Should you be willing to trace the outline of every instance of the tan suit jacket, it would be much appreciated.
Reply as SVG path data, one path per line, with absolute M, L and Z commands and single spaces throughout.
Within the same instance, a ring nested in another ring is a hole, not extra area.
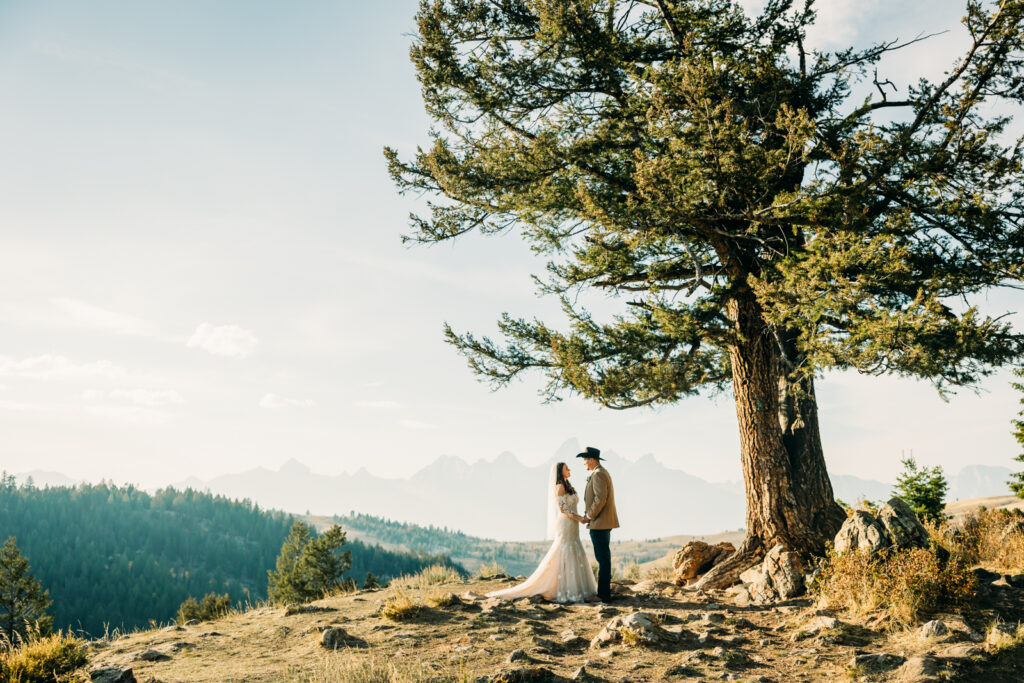
M 593 530 L 604 530 L 618 528 L 619 524 L 615 505 L 613 485 L 610 474 L 600 465 L 592 471 L 587 483 L 584 496 L 586 516 L 592 520 L 586 527 Z

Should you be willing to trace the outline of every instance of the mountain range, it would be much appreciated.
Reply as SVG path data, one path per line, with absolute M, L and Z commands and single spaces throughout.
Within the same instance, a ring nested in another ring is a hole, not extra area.
M 577 439 L 569 439 L 558 448 L 547 464 L 532 466 L 523 464 L 511 452 L 503 452 L 494 459 L 469 463 L 453 456 L 442 456 L 406 479 L 378 478 L 365 470 L 333 476 L 316 474 L 298 460 L 289 460 L 277 471 L 261 467 L 204 481 L 193 477 L 175 484 L 238 498 L 249 498 L 263 507 L 322 515 L 346 514 L 353 511 L 395 520 L 460 530 L 474 536 L 511 541 L 542 540 L 546 526 L 545 483 L 556 461 L 570 462 L 578 489 L 584 488 L 586 471 L 574 455 L 582 450 Z M 622 526 L 616 537 L 623 539 L 649 539 L 678 534 L 709 534 L 741 528 L 744 523 L 744 496 L 741 482 L 715 483 L 666 466 L 649 454 L 632 461 L 607 451 L 602 454 L 615 483 L 616 500 Z M 972 465 L 950 478 L 949 500 L 1007 494 L 1008 468 Z M 890 497 L 893 484 L 847 475 L 831 475 L 836 497 L 851 504 L 859 499 L 884 500 Z
M 372 475 L 365 469 L 333 476 L 314 473 L 307 466 L 292 458 L 277 471 L 263 467 L 203 480 L 191 476 L 172 485 L 220 494 L 236 499 L 249 499 L 265 508 L 318 515 L 342 515 L 356 512 L 426 526 L 445 527 L 479 537 L 509 541 L 541 540 L 546 528 L 545 484 L 555 461 L 569 462 L 574 471 L 573 481 L 581 491 L 585 483 L 586 471 L 574 455 L 582 450 L 577 438 L 565 441 L 544 465 L 524 465 L 509 451 L 492 459 L 468 463 L 457 457 L 441 456 L 408 478 L 385 478 Z M 736 529 L 744 525 L 744 499 L 742 482 L 715 483 L 666 466 L 649 454 L 632 461 L 605 450 L 606 466 L 613 476 L 622 527 L 616 535 L 621 539 L 650 539 L 679 534 L 705 535 Z M 970 464 L 951 477 L 947 501 L 1008 494 L 1009 468 Z M 860 499 L 885 500 L 891 496 L 892 483 L 833 473 L 831 478 L 836 497 L 850 504 Z M 15 475 L 20 482 L 31 476 L 36 486 L 68 486 L 79 482 L 56 472 L 36 471 Z

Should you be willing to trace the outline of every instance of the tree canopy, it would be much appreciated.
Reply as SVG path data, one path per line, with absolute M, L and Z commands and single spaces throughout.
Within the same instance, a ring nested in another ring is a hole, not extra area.
M 827 52 L 807 48 L 807 33 L 816 20 L 814 0 L 768 0 L 754 17 L 733 0 L 422 0 L 411 55 L 432 127 L 431 144 L 405 159 L 393 148 L 384 151 L 399 190 L 429 196 L 425 213 L 412 215 L 411 242 L 438 243 L 470 233 L 520 233 L 547 263 L 537 289 L 561 300 L 564 322 L 502 315 L 499 341 L 445 327 L 445 334 L 481 376 L 499 387 L 531 369 L 545 374 L 547 400 L 574 393 L 615 409 L 672 403 L 688 395 L 731 388 L 735 398 L 747 502 L 747 538 L 734 558 L 715 567 L 700 585 L 726 582 L 778 542 L 798 551 L 821 552 L 843 520 L 824 466 L 813 381 L 828 368 L 929 378 L 942 390 L 971 383 L 1022 354 L 1024 339 L 1004 318 L 982 312 L 971 303 L 988 288 L 1019 285 L 1024 273 L 1024 171 L 1021 141 L 1009 135 L 1010 115 L 1024 100 L 1024 0 L 967 1 L 963 23 L 969 43 L 940 80 L 896 85 L 877 71 L 887 53 L 911 47 L 884 37 L 871 46 Z M 590 293 L 606 294 L 620 306 L 614 315 L 598 318 L 586 304 Z

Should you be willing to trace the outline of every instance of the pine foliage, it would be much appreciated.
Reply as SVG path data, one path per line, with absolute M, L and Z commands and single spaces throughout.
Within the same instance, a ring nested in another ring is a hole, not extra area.
M 16 645 L 28 641 L 30 637 L 50 635 L 53 619 L 47 613 L 52 604 L 48 593 L 32 573 L 28 560 L 20 551 L 15 537 L 9 537 L 0 548 L 0 641 Z
M 897 478 L 894 494 L 904 500 L 917 514 L 922 520 L 937 524 L 945 519 L 944 508 L 948 482 L 941 467 L 937 466 L 931 468 L 919 467 L 914 457 L 902 459 L 904 470 Z
M 276 569 L 268 572 L 268 593 L 270 600 L 282 604 L 303 603 L 318 599 L 331 592 L 346 585 L 344 574 L 351 566 L 351 553 L 347 550 L 342 551 L 346 534 L 338 525 L 334 525 L 318 536 L 310 526 L 300 521 L 295 521 L 288 537 L 283 544 L 276 563 Z
M 1017 497 L 1024 498 L 1024 472 L 1012 473 L 1008 483 L 1010 488 Z M 1016 440 L 1022 449 L 1024 449 L 1024 408 L 1018 414 L 1018 419 L 1012 421 L 1014 429 L 1013 433 Z M 1020 404 L 1024 406 L 1024 381 L 1020 382 L 1014 382 L 1012 385 L 1017 391 L 1021 393 Z M 1024 367 L 1020 367 L 1015 370 L 1016 375 L 1024 380 Z M 1015 457 L 1015 461 L 1024 463 L 1024 450 L 1020 454 Z

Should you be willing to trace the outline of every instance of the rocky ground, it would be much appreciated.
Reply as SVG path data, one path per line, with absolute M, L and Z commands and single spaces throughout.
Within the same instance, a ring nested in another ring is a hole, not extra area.
M 481 596 L 514 580 L 502 579 L 400 589 L 400 596 L 421 607 L 406 619 L 394 621 L 381 614 L 382 607 L 395 596 L 395 588 L 330 597 L 299 609 L 260 607 L 212 622 L 150 630 L 94 643 L 88 674 L 93 681 L 188 682 L 353 680 L 360 663 L 386 662 L 409 680 L 458 681 L 624 681 L 727 680 L 750 681 L 1024 681 L 1024 651 L 1017 625 L 1024 616 L 1024 579 L 981 572 L 983 589 L 979 599 L 959 612 L 936 614 L 926 626 L 890 634 L 878 626 L 878 614 L 858 620 L 817 610 L 807 597 L 768 606 L 732 604 L 733 593 L 700 593 L 665 582 L 616 583 L 617 601 L 607 605 L 554 605 L 535 600 L 504 602 Z

